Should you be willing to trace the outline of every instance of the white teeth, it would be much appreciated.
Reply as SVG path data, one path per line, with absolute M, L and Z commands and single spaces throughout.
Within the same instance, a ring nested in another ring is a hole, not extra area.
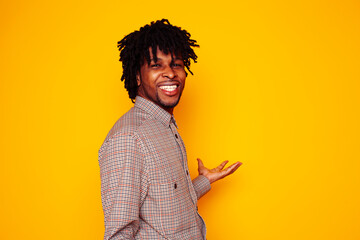
M 169 86 L 161 86 L 158 88 L 168 91 L 174 91 L 177 87 L 177 85 L 171 85 Z

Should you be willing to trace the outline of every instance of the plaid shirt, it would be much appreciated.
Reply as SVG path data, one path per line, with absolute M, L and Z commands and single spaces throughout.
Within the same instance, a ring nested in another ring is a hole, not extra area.
M 205 239 L 206 231 L 204 222 L 197 211 L 197 200 L 210 190 L 210 183 L 205 177 L 200 175 L 192 181 L 189 175 L 185 146 L 178 132 L 175 120 L 170 114 L 155 104 L 138 96 L 135 105 L 119 119 L 110 131 L 99 151 L 99 162 L 101 173 L 101 191 L 105 222 L 105 234 L 104 239 L 148 239 L 152 240 L 161 239 Z

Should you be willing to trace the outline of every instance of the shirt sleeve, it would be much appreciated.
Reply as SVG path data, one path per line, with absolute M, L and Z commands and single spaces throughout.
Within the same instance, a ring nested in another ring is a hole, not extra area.
M 209 191 L 210 191 L 211 187 L 209 180 L 204 176 L 203 175 L 199 175 L 199 176 L 192 180 L 192 183 L 194 187 L 197 197 L 197 199 L 199 199 Z
M 142 153 L 139 141 L 134 136 L 130 135 L 117 134 L 104 143 L 99 152 L 99 160 L 101 179 L 101 193 L 105 222 L 105 229 L 104 240 L 127 239 L 134 239 L 139 227 L 139 216 L 140 208 L 145 198 L 147 191 L 147 176 L 144 161 L 144 154 Z

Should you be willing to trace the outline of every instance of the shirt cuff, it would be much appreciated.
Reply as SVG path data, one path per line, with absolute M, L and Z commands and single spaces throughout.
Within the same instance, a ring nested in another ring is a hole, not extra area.
M 197 196 L 197 199 L 199 199 L 211 189 L 211 186 L 209 181 L 205 176 L 201 175 L 199 175 L 199 176 L 192 180 L 193 185 Z

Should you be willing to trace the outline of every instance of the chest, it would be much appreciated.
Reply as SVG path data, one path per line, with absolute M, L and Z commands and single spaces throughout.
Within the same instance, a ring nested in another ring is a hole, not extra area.
M 176 179 L 180 179 L 187 176 L 188 172 L 186 152 L 184 144 L 179 134 L 174 126 L 165 127 L 162 125 L 155 125 L 148 129 L 151 129 L 145 133 L 145 137 L 144 142 L 146 146 L 147 153 L 147 158 L 148 168 L 151 180 L 155 182 L 162 183 L 172 181 L 172 182 Z

